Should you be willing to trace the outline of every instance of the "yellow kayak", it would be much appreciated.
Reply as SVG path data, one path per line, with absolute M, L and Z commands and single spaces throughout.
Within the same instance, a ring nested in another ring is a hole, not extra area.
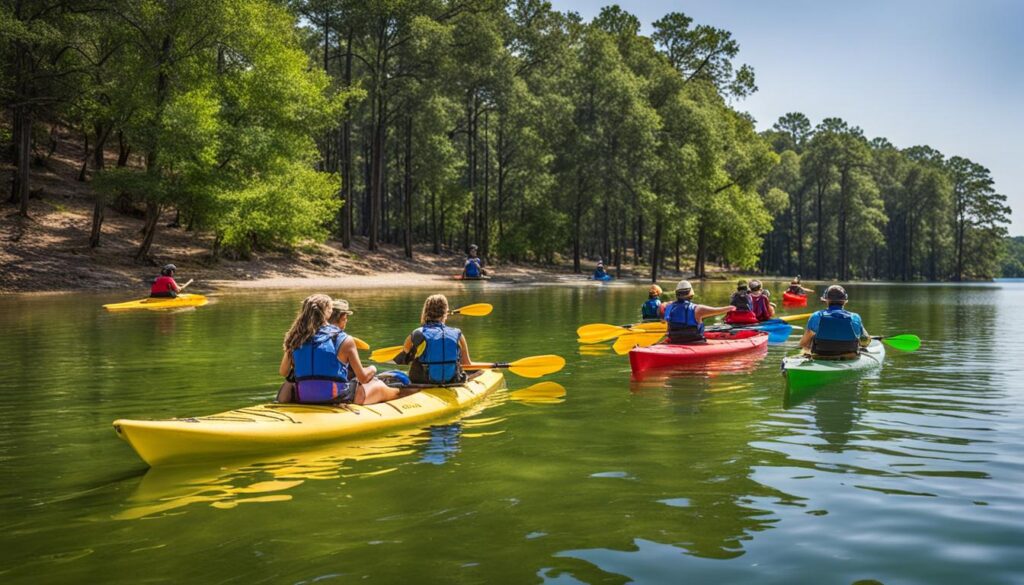
M 150 421 L 122 419 L 114 421 L 113 426 L 119 437 L 128 442 L 141 458 L 151 466 L 178 464 L 256 453 L 267 453 L 327 441 L 375 433 L 394 428 L 413 426 L 432 419 L 461 412 L 503 386 L 503 373 L 493 370 L 485 370 L 460 386 L 427 388 L 413 394 L 384 403 L 369 405 L 344 404 L 340 405 L 263 404 L 203 417 Z
M 148 298 L 139 300 L 103 305 L 106 310 L 111 311 L 138 310 L 162 310 L 186 307 L 196 307 L 205 305 L 208 301 L 204 295 L 186 293 L 174 298 Z

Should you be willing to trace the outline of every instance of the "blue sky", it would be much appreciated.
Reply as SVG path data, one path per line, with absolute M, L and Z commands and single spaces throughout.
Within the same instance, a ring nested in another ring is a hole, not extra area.
M 703 0 L 683 1 L 650 0 L 618 3 L 641 20 L 646 35 L 652 22 L 669 12 L 682 11 L 698 22 L 730 30 L 741 47 L 738 61 L 755 67 L 759 92 L 733 105 L 752 114 L 764 130 L 785 112 L 802 111 L 815 123 L 833 115 L 863 128 L 868 137 L 884 136 L 901 148 L 926 143 L 948 156 L 961 155 L 990 168 L 998 192 L 1008 196 L 1013 212 L 1010 235 L 1024 235 L 1024 161 L 1020 160 L 1024 130 L 1024 0 L 860 0 L 853 2 L 810 0 Z M 584 0 L 550 0 L 557 11 L 575 10 L 588 20 L 612 2 Z

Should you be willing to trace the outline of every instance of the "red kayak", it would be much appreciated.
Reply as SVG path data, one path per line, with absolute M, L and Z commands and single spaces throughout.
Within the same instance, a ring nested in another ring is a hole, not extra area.
M 795 294 L 787 291 L 782 294 L 784 304 L 797 305 L 806 305 L 807 301 L 807 296 L 805 295 Z
M 631 369 L 634 376 L 638 376 L 647 370 L 678 367 L 748 352 L 767 354 L 768 334 L 761 331 L 748 329 L 728 332 L 706 332 L 707 343 L 686 345 L 658 344 L 647 347 L 634 347 L 629 353 Z

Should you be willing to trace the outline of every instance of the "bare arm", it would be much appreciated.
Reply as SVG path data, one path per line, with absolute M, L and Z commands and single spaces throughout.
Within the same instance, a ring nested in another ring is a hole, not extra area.
M 695 317 L 698 322 L 706 318 L 716 316 L 736 310 L 734 306 L 730 305 L 723 307 L 712 307 L 701 305 L 697 305 L 695 308 Z
M 291 351 L 284 351 L 281 362 L 279 368 L 279 374 L 283 377 L 287 377 L 293 366 L 292 357 Z
M 805 329 L 800 341 L 800 346 L 804 349 L 809 351 L 812 345 L 813 339 L 815 335 L 814 331 L 809 329 Z
M 350 337 L 346 337 L 339 349 L 337 356 L 340 361 L 349 366 L 360 383 L 365 384 L 371 381 L 377 372 L 376 367 L 372 365 L 365 367 L 362 364 L 354 340 Z

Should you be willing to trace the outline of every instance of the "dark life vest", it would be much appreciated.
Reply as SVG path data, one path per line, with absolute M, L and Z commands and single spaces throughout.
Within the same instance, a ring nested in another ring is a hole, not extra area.
M 459 329 L 446 326 L 439 322 L 428 322 L 413 332 L 411 336 L 415 355 L 410 368 L 410 377 L 414 383 L 428 383 L 445 384 L 462 381 L 464 377 L 461 367 L 461 350 L 459 342 L 462 335 Z
M 299 348 L 292 350 L 292 356 L 296 385 L 295 394 L 296 402 L 309 403 L 328 403 L 345 394 L 348 381 L 348 367 L 339 361 L 337 354 L 347 335 L 344 331 L 333 325 L 324 325 L 319 328 L 316 333 Z
M 665 305 L 663 317 L 667 324 L 668 340 L 669 344 L 687 344 L 704 342 L 704 324 L 696 319 L 695 312 L 696 305 L 687 300 L 679 300 Z
M 861 332 L 856 330 L 852 313 L 840 308 L 834 309 L 830 307 L 829 310 L 819 311 L 819 323 L 812 341 L 812 353 L 820 355 L 839 355 L 859 352 L 859 340 Z
M 660 298 L 650 298 L 641 306 L 642 319 L 646 320 L 651 319 L 659 319 L 659 308 L 662 304 Z
M 752 310 L 751 296 L 747 292 L 737 291 L 732 294 L 730 301 L 731 305 L 742 311 L 746 310 L 747 311 Z
M 791 294 L 803 295 L 803 288 L 799 285 L 791 284 L 788 290 L 788 292 L 793 293 Z

